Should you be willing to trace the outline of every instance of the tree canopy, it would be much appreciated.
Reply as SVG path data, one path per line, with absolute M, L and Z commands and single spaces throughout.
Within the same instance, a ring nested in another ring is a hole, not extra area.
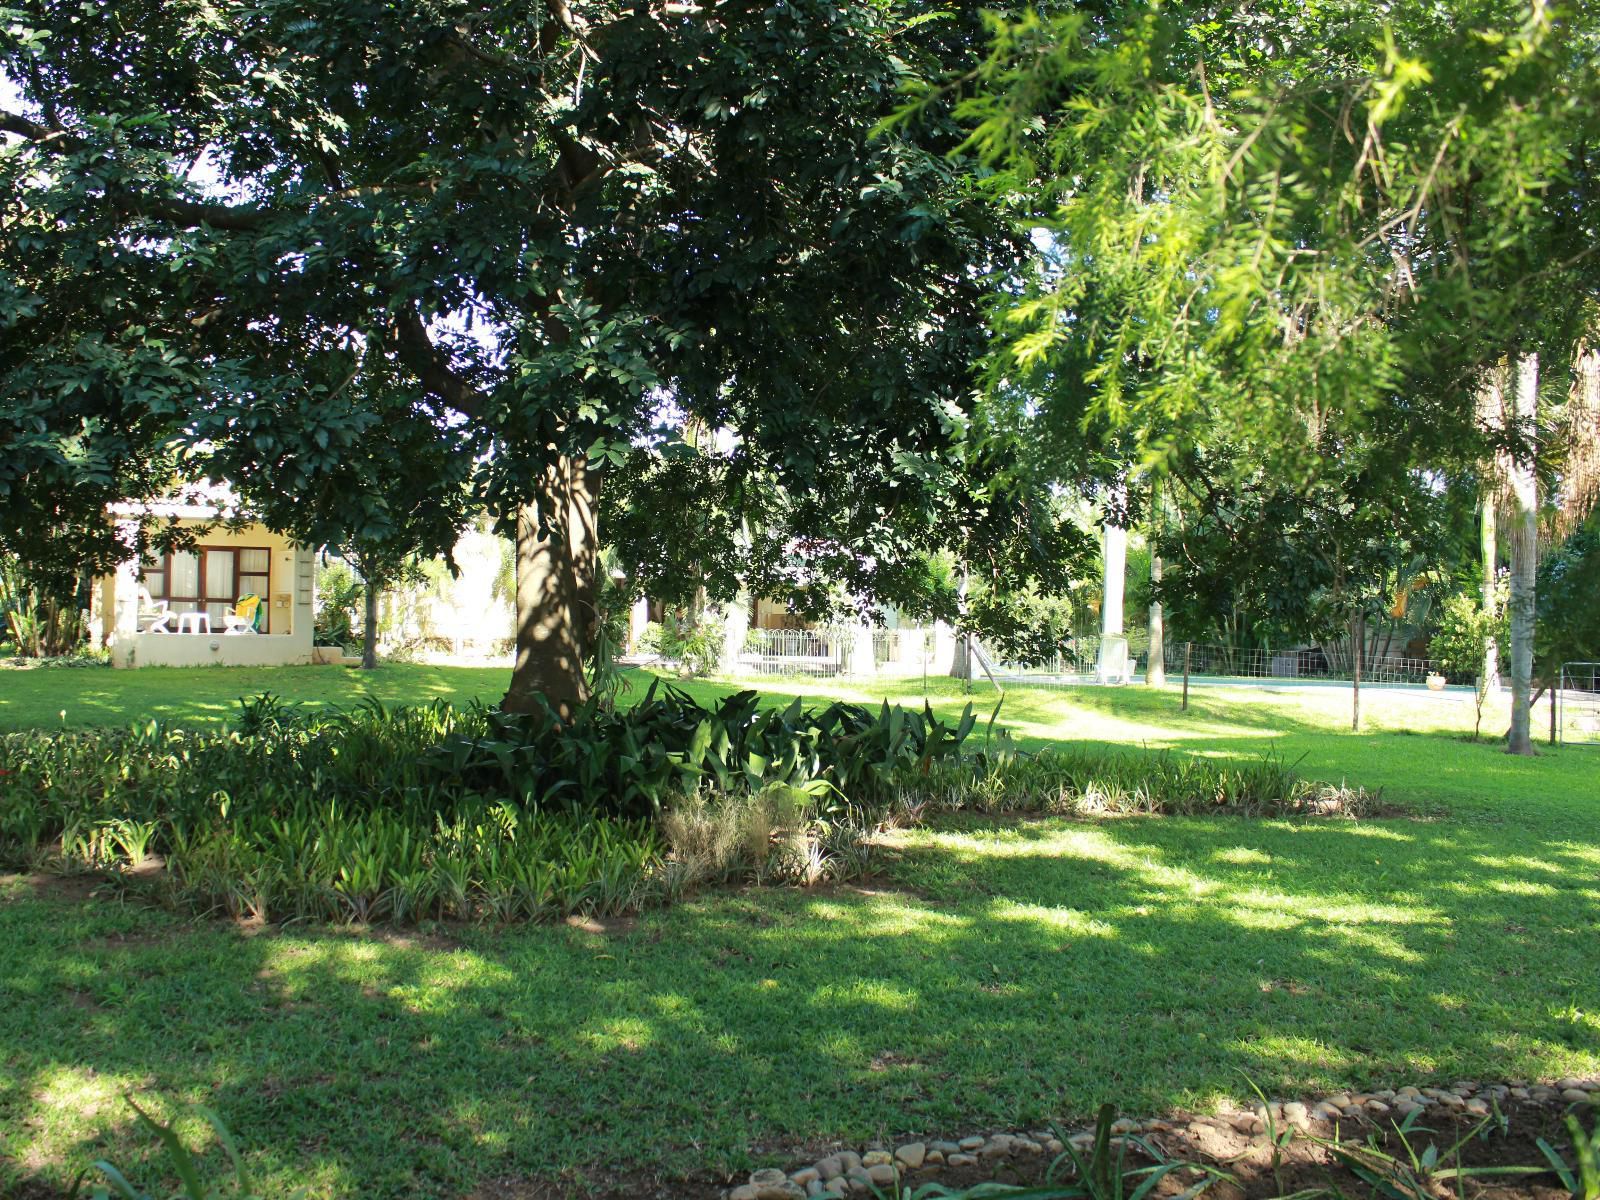
M 974 20 L 880 3 L 427 3 L 141 0 L 110 6 L 31 0 L 10 12 L 0 62 L 21 100 L 1 114 L 5 238 L 0 243 L 0 392 L 5 394 L 0 538 L 34 554 L 42 511 L 91 534 L 107 499 L 150 496 L 187 473 L 224 474 L 259 502 L 291 495 L 294 531 L 328 542 L 382 535 L 399 524 L 385 497 L 468 494 L 519 535 L 519 663 L 510 698 L 578 699 L 593 604 L 596 506 L 611 479 L 660 552 L 641 561 L 673 566 L 672 538 L 705 511 L 747 535 L 701 542 L 700 556 L 779 551 L 803 537 L 869 597 L 908 583 L 894 565 L 927 544 L 955 471 L 983 329 L 984 272 L 1015 252 L 1009 227 L 969 185 L 946 117 L 874 138 L 909 74 L 958 66 L 976 42 Z M 731 440 L 688 481 L 649 434 L 669 409 Z

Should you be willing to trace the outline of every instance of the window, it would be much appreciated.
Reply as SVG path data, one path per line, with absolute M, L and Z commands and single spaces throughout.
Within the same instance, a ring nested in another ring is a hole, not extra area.
M 224 619 L 242 595 L 252 593 L 261 597 L 264 605 L 270 604 L 270 550 L 259 547 L 201 547 L 190 550 L 175 551 L 144 563 L 142 582 L 154 600 L 166 600 L 172 613 L 203 611 L 209 613 L 213 629 L 222 629 Z

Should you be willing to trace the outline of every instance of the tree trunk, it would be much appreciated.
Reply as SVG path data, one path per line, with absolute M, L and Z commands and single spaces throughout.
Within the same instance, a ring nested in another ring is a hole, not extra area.
M 1480 497 L 1480 546 L 1483 578 L 1481 598 L 1483 611 L 1491 617 L 1497 615 L 1498 532 L 1497 525 L 1497 509 L 1504 470 L 1503 456 L 1497 454 L 1486 466 Z M 1498 432 L 1505 428 L 1504 372 L 1497 366 L 1486 374 L 1480 387 L 1477 404 L 1479 421 L 1488 433 Z M 1479 690 L 1486 695 L 1499 693 L 1501 686 L 1499 666 L 1500 649 L 1496 639 L 1491 636 L 1486 643 L 1483 663 L 1480 669 Z
M 969 635 L 965 632 L 957 634 L 950 673 L 951 677 L 964 681 L 970 682 L 973 677 Z M 967 615 L 966 598 L 968 593 L 970 578 L 968 563 L 964 560 L 962 564 L 962 575 L 958 590 L 958 607 L 961 620 L 965 622 Z
M 1359 733 L 1361 726 L 1360 692 L 1363 654 L 1365 636 L 1363 616 L 1359 614 L 1352 618 L 1351 627 L 1352 661 L 1352 730 Z
M 516 513 L 516 651 L 512 679 L 501 706 L 508 711 L 529 711 L 537 707 L 539 696 L 564 719 L 570 719 L 589 697 L 585 669 L 597 619 L 598 543 L 595 522 L 601 475 L 580 458 L 561 458 L 538 479 L 535 502 L 522 505 Z
M 1097 682 L 1106 683 L 1120 676 L 1121 663 L 1107 658 L 1107 644 L 1111 639 L 1123 637 L 1127 533 L 1126 528 L 1116 524 L 1108 513 L 1103 523 L 1102 556 L 1101 646 L 1097 659 Z M 1120 506 L 1125 496 L 1125 489 L 1119 481 L 1112 498 Z
M 1531 756 L 1530 702 L 1536 605 L 1535 576 L 1537 564 L 1537 487 L 1533 451 L 1538 383 L 1538 356 L 1530 353 L 1518 360 L 1514 402 L 1514 412 L 1520 449 L 1511 464 L 1510 481 L 1515 510 L 1511 536 L 1511 579 L 1510 594 L 1512 711 L 1508 742 L 1508 753 Z
M 375 669 L 377 665 L 377 652 L 379 628 L 379 602 L 381 593 L 379 581 L 370 575 L 366 578 L 364 591 L 365 609 L 361 668 L 365 670 Z
M 1165 685 L 1164 648 L 1164 613 L 1160 598 L 1153 598 L 1149 608 L 1149 644 L 1146 680 L 1147 685 L 1158 687 Z M 1159 483 L 1152 486 L 1151 505 L 1151 554 L 1150 579 L 1153 590 L 1162 580 L 1163 563 L 1154 543 L 1160 532 L 1160 498 Z

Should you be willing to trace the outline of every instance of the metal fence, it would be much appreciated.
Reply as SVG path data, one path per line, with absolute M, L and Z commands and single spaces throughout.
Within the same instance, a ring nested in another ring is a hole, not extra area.
M 1187 652 L 1191 675 L 1273 679 L 1314 679 L 1347 680 L 1353 676 L 1348 646 L 1339 648 L 1332 657 L 1321 648 L 1300 648 L 1289 650 L 1248 649 L 1214 644 L 1170 642 L 1165 645 L 1164 662 L 1169 675 L 1182 673 Z M 1363 656 L 1361 666 L 1362 680 L 1373 683 L 1425 684 L 1430 675 L 1443 674 L 1436 662 L 1426 658 L 1388 654 Z
M 1167 641 L 1162 657 L 1168 677 L 1182 677 L 1186 658 L 1191 676 L 1271 680 L 1275 679 L 1346 680 L 1352 678 L 1347 645 L 1332 657 L 1319 647 L 1277 651 L 1212 644 Z M 1022 663 L 998 661 L 995 666 L 997 677 L 1022 683 L 1062 686 L 1093 681 L 1099 676 L 1102 637 L 1089 636 L 1072 639 L 1050 660 Z M 1434 661 L 1424 658 L 1386 654 L 1362 657 L 1362 680 L 1374 684 L 1427 684 L 1430 675 L 1444 674 Z M 1148 667 L 1148 635 L 1138 631 L 1127 636 L 1127 654 L 1134 674 L 1144 676 Z
M 1556 734 L 1561 744 L 1600 745 L 1600 662 L 1569 662 L 1561 665 L 1560 684 L 1556 698 Z
M 752 629 L 746 637 L 744 649 L 737 662 L 738 672 L 766 676 L 798 675 L 829 677 L 841 674 L 844 668 L 848 636 L 826 629 Z
M 1168 678 L 1180 678 L 1187 658 L 1190 676 L 1240 679 L 1349 681 L 1349 645 L 1271 650 L 1169 640 L 1163 650 Z M 859 633 L 855 627 L 811 629 L 752 629 L 734 668 L 735 674 L 831 677 L 866 668 L 862 660 L 851 653 Z M 1043 686 L 1070 686 L 1095 682 L 1101 675 L 1101 636 L 1069 638 L 1051 658 L 1026 662 L 1008 661 L 980 643 L 974 656 L 973 674 L 981 678 L 986 664 L 998 680 Z M 931 630 L 874 628 L 870 631 L 874 672 L 887 675 L 942 674 L 952 669 L 948 644 L 942 661 L 935 662 L 935 639 Z M 1362 658 L 1362 681 L 1373 684 L 1423 685 L 1442 672 L 1432 659 L 1388 654 Z M 1148 668 L 1148 633 L 1137 629 L 1126 636 L 1128 677 L 1142 677 Z

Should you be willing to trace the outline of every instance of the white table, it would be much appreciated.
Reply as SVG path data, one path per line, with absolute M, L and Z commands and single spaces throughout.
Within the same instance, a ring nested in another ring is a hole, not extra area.
M 179 615 L 177 619 L 177 633 L 182 634 L 210 634 L 209 614 L 205 612 L 188 612 Z

